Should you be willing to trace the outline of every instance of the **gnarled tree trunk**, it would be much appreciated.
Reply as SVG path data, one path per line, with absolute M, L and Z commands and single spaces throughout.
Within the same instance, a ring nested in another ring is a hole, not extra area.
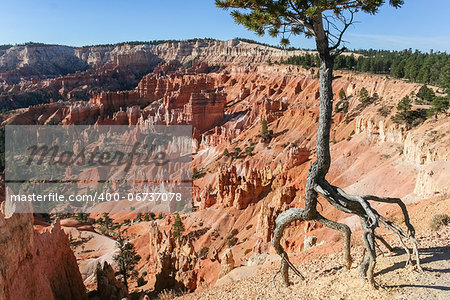
M 281 245 L 284 229 L 291 223 L 298 220 L 310 221 L 316 220 L 325 226 L 341 232 L 344 238 L 344 258 L 347 269 L 351 267 L 350 245 L 351 231 L 347 225 L 328 220 L 317 212 L 317 203 L 318 195 L 321 194 L 331 205 L 344 212 L 359 215 L 363 230 L 363 240 L 367 251 L 364 259 L 360 266 L 360 276 L 366 279 L 371 285 L 376 286 L 373 276 L 376 259 L 375 248 L 375 238 L 383 238 L 374 234 L 379 222 L 398 236 L 409 256 L 408 263 L 412 259 L 409 250 L 403 242 L 402 237 L 409 238 L 412 242 L 418 269 L 420 265 L 417 248 L 417 243 L 414 237 L 414 229 L 410 223 L 406 207 L 400 199 L 392 198 L 382 198 L 374 196 L 357 196 L 349 195 L 340 189 L 329 184 L 325 178 L 331 164 L 331 159 L 329 143 L 333 104 L 333 93 L 332 88 L 334 57 L 331 53 L 328 43 L 328 39 L 323 29 L 322 16 L 320 13 L 313 21 L 316 44 L 321 64 L 319 69 L 320 81 L 320 101 L 319 118 L 316 143 L 317 160 L 313 163 L 309 171 L 305 191 L 305 209 L 292 208 L 281 213 L 277 218 L 272 243 L 276 251 L 281 257 L 280 271 L 285 285 L 289 285 L 289 269 L 299 276 L 304 278 L 290 261 L 287 254 Z M 402 209 L 408 229 L 408 233 L 403 232 L 401 228 L 387 220 L 371 207 L 368 200 L 398 204 Z

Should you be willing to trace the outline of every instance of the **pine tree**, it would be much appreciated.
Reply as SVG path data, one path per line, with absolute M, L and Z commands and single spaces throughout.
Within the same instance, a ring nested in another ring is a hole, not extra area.
M 449 100 L 449 96 L 445 97 L 435 97 L 432 102 L 432 106 L 434 111 L 437 113 L 441 112 L 445 112 L 449 109 L 450 105 Z
M 267 120 L 263 119 L 265 120 L 262 120 L 261 131 L 261 135 L 263 136 L 267 136 L 268 132 L 268 127 Z
M 435 96 L 435 93 L 430 88 L 429 89 L 425 83 L 419 90 L 416 96 L 423 100 L 428 101 L 432 101 Z
M 409 97 L 410 96 L 406 96 L 398 103 L 397 107 L 397 111 L 398 110 L 402 112 L 406 113 L 410 110 L 412 106 L 411 105 L 411 101 Z
M 179 238 L 184 230 L 185 230 L 184 225 L 182 222 L 180 215 L 177 212 L 176 214 L 175 221 L 173 225 L 172 226 L 173 233 L 172 234 L 175 239 Z
M 359 97 L 360 95 L 360 101 L 364 104 L 366 104 L 370 102 L 370 99 L 369 94 L 366 88 L 364 86 L 360 91 Z
M 439 85 L 444 88 L 447 89 L 446 93 L 450 94 L 450 55 L 449 55 L 441 71 L 439 79 Z
M 124 283 L 128 290 L 128 279 L 135 271 L 134 269 L 138 262 L 140 261 L 141 257 L 136 251 L 133 244 L 129 242 L 125 235 L 124 236 L 125 231 L 119 231 L 117 237 L 116 242 L 119 252 L 112 258 L 116 261 L 119 268 L 119 272 L 123 277 Z

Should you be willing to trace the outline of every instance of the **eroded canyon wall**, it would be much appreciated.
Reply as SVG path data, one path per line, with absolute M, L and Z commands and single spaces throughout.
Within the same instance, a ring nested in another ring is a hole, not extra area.
M 59 220 L 47 230 L 40 232 L 33 230 L 33 214 L 14 214 L 10 216 L 5 216 L 2 209 L 0 213 L 0 299 L 4 300 L 27 299 L 88 299 L 78 267 L 76 259 L 70 247 L 69 239 L 61 228 Z

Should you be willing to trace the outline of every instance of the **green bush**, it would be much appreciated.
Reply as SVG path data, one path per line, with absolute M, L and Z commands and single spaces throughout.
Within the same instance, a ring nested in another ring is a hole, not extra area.
M 335 112 L 337 113 L 342 112 L 347 113 L 348 111 L 349 105 L 349 101 L 345 99 L 341 99 L 343 100 L 338 101 L 335 106 Z
M 197 169 L 198 168 L 193 168 L 192 179 L 196 179 L 202 176 L 203 174 L 203 172 L 202 171 Z
M 386 117 L 389 115 L 392 109 L 392 106 L 388 106 L 384 105 L 378 109 L 378 112 L 381 116 Z
M 346 100 L 346 95 L 344 90 L 343 89 L 342 87 L 341 90 L 339 92 L 339 99 L 342 100 Z
M 142 277 L 139 277 L 137 280 L 137 286 L 139 287 L 144 285 L 148 282 Z
M 234 236 L 236 236 L 239 232 L 237 229 L 233 229 L 227 238 L 228 247 L 230 247 L 230 248 L 235 245 L 236 245 L 237 241 L 238 243 L 238 238 Z
M 254 155 L 253 150 L 254 150 L 254 146 L 247 146 L 245 149 L 245 151 L 246 155 L 251 156 L 253 156 Z
M 409 127 L 414 127 L 419 125 L 424 122 L 427 118 L 427 112 L 425 109 L 411 110 L 412 107 L 410 97 L 406 96 L 398 103 L 397 108 L 398 111 L 396 115 L 391 118 L 396 123 L 401 124 L 405 124 Z
M 268 143 L 271 141 L 273 133 L 273 131 L 268 129 L 268 125 L 267 120 L 263 119 L 261 125 L 261 134 L 257 135 L 266 143 Z
M 207 247 L 203 247 L 200 251 L 199 255 L 200 259 L 206 259 L 208 255 L 209 251 L 209 248 Z
M 410 98 L 408 97 L 410 96 L 406 96 L 398 103 L 397 108 L 397 110 L 405 112 L 409 111 L 411 108 L 412 107 Z
M 230 248 L 237 244 L 238 240 L 238 238 L 236 237 L 232 237 L 234 238 L 228 239 L 228 242 L 227 243 L 229 248 Z
M 400 124 L 406 124 L 409 128 L 414 127 L 419 125 L 423 123 L 427 118 L 427 110 L 421 109 L 417 110 L 414 110 L 398 112 L 395 116 L 392 117 L 393 122 Z

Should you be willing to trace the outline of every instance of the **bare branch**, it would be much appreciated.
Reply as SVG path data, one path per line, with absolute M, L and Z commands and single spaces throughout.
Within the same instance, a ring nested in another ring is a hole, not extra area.
M 330 49 L 330 50 L 334 50 L 338 48 L 340 45 L 342 41 L 343 36 L 346 31 L 353 23 L 354 15 L 354 11 L 349 9 L 351 16 L 350 21 L 349 19 L 348 23 L 346 19 L 342 20 L 344 23 L 344 27 L 341 31 L 339 35 L 339 37 L 336 43 Z

